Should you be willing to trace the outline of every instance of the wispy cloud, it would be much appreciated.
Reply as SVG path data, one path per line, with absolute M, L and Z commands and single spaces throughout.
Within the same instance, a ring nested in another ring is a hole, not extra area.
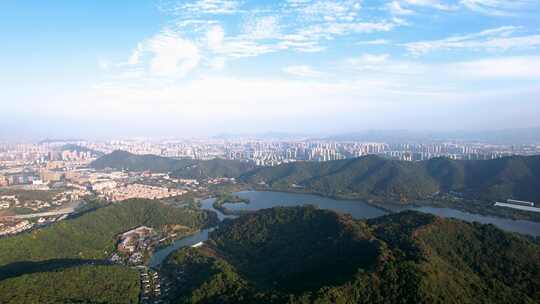
M 357 67 L 366 66 L 384 63 L 389 58 L 389 54 L 364 54 L 360 56 L 360 57 L 348 59 L 348 62 Z
M 410 9 L 403 7 L 402 2 L 398 0 L 393 0 L 395 1 L 388 2 L 386 6 L 392 15 L 397 15 L 397 16 L 414 14 L 414 11 Z
M 233 14 L 239 12 L 241 2 L 234 0 L 199 0 L 195 1 L 191 1 L 169 2 L 162 3 L 161 8 L 166 12 L 178 15 L 191 15 L 189 16 L 198 15 L 210 15 L 229 14 Z
M 391 43 L 389 40 L 383 39 L 377 39 L 373 40 L 361 41 L 357 42 L 358 45 L 387 45 Z
M 433 8 L 441 10 L 453 10 L 458 9 L 456 5 L 449 4 L 443 1 L 439 0 L 402 0 L 402 2 L 415 6 L 420 6 Z
M 532 48 L 540 46 L 540 34 L 516 36 L 515 34 L 521 28 L 513 26 L 504 26 L 475 33 L 463 35 L 453 36 L 443 39 L 438 40 L 420 41 L 402 44 L 411 54 L 419 55 L 434 51 L 445 50 L 453 50 L 462 49 L 479 50 L 502 51 L 513 49 L 521 49 Z
M 252 7 L 246 8 L 247 2 L 232 0 L 197 0 L 195 1 L 161 1 L 161 9 L 174 17 L 175 21 L 166 27 L 165 34 L 159 34 L 138 44 L 134 49 L 127 61 L 131 65 L 140 65 L 148 64 L 152 74 L 157 75 L 173 74 L 184 75 L 199 66 L 200 61 L 206 62 L 206 66 L 222 68 L 226 61 L 238 58 L 253 57 L 275 52 L 287 51 L 298 52 L 322 52 L 325 48 L 325 44 L 343 36 L 390 31 L 401 25 L 395 21 L 382 18 L 366 18 L 358 14 L 362 8 L 360 0 L 319 0 L 315 1 L 289 0 L 273 6 Z M 237 27 L 232 27 L 219 18 L 231 16 L 241 21 Z M 150 60 L 143 60 L 150 56 Z
M 354 37 L 353 45 L 379 46 L 384 50 L 377 54 L 348 54 L 344 63 L 348 72 L 343 72 L 343 79 L 358 73 L 372 73 L 392 80 L 396 77 L 410 77 L 404 83 L 422 82 L 418 75 L 437 79 L 431 65 L 427 65 L 418 60 L 399 60 L 400 55 L 393 53 L 396 45 L 406 48 L 403 57 L 409 54 L 418 55 L 444 50 L 503 51 L 513 49 L 534 48 L 540 46 L 540 34 L 526 34 L 526 28 L 518 26 L 502 26 L 481 31 L 432 40 L 423 40 L 397 44 L 395 35 L 384 34 L 393 40 L 379 38 L 376 34 L 391 32 L 407 23 L 398 16 L 417 15 L 423 12 L 422 8 L 447 11 L 456 9 L 456 3 L 436 0 L 393 0 L 387 3 L 394 5 L 395 11 L 367 18 L 362 12 L 362 2 L 350 0 L 325 1 L 289 0 L 277 5 L 246 9 L 246 1 L 201 0 L 177 2 L 173 9 L 175 20 L 159 33 L 137 44 L 121 70 L 113 79 L 140 77 L 142 79 L 157 77 L 176 79 L 192 74 L 196 77 L 204 76 L 206 69 L 220 75 L 230 72 L 229 68 L 236 59 L 254 57 L 277 52 L 301 53 L 308 52 L 322 52 L 337 39 Z M 324 62 L 316 69 L 300 60 L 296 64 L 283 67 L 281 72 L 301 78 L 318 78 L 334 74 L 335 70 L 323 68 L 329 63 Z M 476 65 L 469 62 L 459 62 L 465 71 Z M 441 65 L 436 67 L 454 75 L 456 71 Z M 226 21 L 232 15 L 238 22 L 233 27 Z M 215 17 L 223 14 L 225 20 Z M 465 0 L 458 3 L 465 7 Z M 485 63 L 474 63 L 479 66 Z M 508 61 L 518 63 L 523 61 Z
M 295 66 L 289 66 L 284 68 L 283 71 L 288 74 L 295 76 L 304 77 L 320 77 L 324 75 L 326 73 L 323 73 L 314 69 L 310 66 L 306 65 L 299 65 Z
M 279 18 L 276 16 L 258 16 L 254 15 L 249 18 L 248 19 L 243 26 L 243 34 L 247 36 L 248 38 L 253 40 L 268 39 L 273 39 L 281 37 L 281 30 L 279 22 Z
M 397 16 L 411 15 L 416 13 L 416 8 L 429 8 L 442 11 L 455 11 L 461 9 L 467 9 L 481 14 L 495 16 L 511 16 L 516 15 L 536 6 L 538 8 L 539 3 L 534 0 L 461 0 L 457 1 L 431 0 L 394 0 L 387 3 L 386 7 L 391 14 Z
M 472 60 L 460 60 L 442 63 L 427 63 L 416 60 L 393 59 L 388 54 L 364 54 L 355 58 L 350 58 L 345 61 L 343 73 L 354 71 L 359 75 L 366 77 L 381 77 L 388 80 L 393 79 L 392 77 L 399 76 L 401 81 L 410 85 L 433 81 L 443 87 L 450 83 L 466 83 L 470 81 L 481 81 L 497 79 L 508 80 L 533 80 L 540 77 L 540 56 L 514 56 L 496 57 Z
M 438 10 L 443 11 L 451 11 L 459 9 L 459 5 L 447 3 L 443 1 L 437 0 L 394 0 L 387 3 L 386 7 L 390 14 L 396 16 L 403 16 L 416 14 L 416 9 L 421 8 L 425 8 Z
M 536 79 L 540 79 L 540 56 L 521 56 L 519 57 L 514 57 L 492 58 L 461 62 L 449 65 L 446 65 L 446 69 L 455 75 L 462 77 L 486 79 L 493 79 L 500 78 L 517 80 L 515 79 L 526 79 L 531 80 Z
M 538 7 L 538 1 L 530 0 L 465 0 L 461 0 L 461 4 L 470 9 L 477 12 L 488 15 L 501 16 L 507 16 L 514 15 L 519 12 L 523 12 L 524 9 L 530 8 L 535 5 Z

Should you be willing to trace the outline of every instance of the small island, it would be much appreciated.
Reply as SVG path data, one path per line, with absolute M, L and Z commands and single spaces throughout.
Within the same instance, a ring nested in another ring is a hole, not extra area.
M 232 211 L 228 209 L 223 205 L 227 203 L 237 204 L 235 203 L 240 203 L 249 204 L 250 200 L 247 198 L 243 198 L 237 195 L 233 194 L 229 192 L 225 192 L 218 196 L 213 204 L 213 207 L 221 212 L 226 215 L 229 215 L 238 214 L 234 211 Z

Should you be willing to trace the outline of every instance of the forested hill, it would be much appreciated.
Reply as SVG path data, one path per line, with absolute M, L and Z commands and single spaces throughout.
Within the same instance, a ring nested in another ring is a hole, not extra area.
M 391 160 L 375 156 L 365 156 L 360 158 L 323 162 L 299 162 L 284 164 L 279 166 L 258 168 L 243 175 L 240 180 L 255 184 L 266 183 L 271 189 L 303 189 L 324 195 L 365 198 L 374 197 L 382 197 L 405 201 L 430 198 L 435 193 L 452 191 L 460 193 L 469 198 L 486 199 L 505 199 L 510 198 L 540 202 L 540 156 L 517 156 L 481 161 L 463 161 L 438 158 L 420 162 L 411 162 Z
M 67 219 L 50 226 L 27 233 L 0 239 L 0 303 L 52 303 L 139 303 L 140 287 L 140 277 L 138 271 L 130 267 L 118 265 L 110 265 L 105 259 L 109 258 L 116 246 L 117 238 L 119 234 L 138 226 L 145 225 L 159 230 L 175 231 L 179 237 L 218 223 L 215 214 L 188 208 L 176 208 L 154 200 L 132 199 L 92 211 L 73 219 Z
M 108 168 L 117 169 L 122 169 L 136 171 L 168 172 L 171 172 L 182 167 L 193 164 L 193 161 L 188 159 L 180 160 L 152 155 L 137 155 L 124 151 L 118 150 L 108 154 L 107 154 L 91 163 L 91 167 L 98 169 L 104 169 Z
M 202 211 L 168 206 L 158 201 L 139 199 L 128 200 L 93 211 L 74 219 L 66 220 L 45 228 L 19 235 L 0 239 L 0 275 L 4 266 L 17 262 L 32 262 L 65 259 L 105 259 L 114 249 L 117 235 L 138 226 L 144 225 L 158 229 L 163 229 L 168 226 L 181 225 L 193 231 L 205 227 L 215 225 L 217 221 L 215 214 Z
M 471 224 L 415 212 L 398 213 L 368 221 L 357 221 L 350 217 L 311 207 L 266 209 L 226 222 L 211 234 L 209 241 L 202 247 L 179 250 L 169 258 L 164 269 L 174 281 L 175 303 L 538 303 L 540 299 L 540 247 L 524 238 L 500 230 L 490 225 Z
M 239 161 L 218 159 L 208 160 L 176 159 L 151 155 L 137 155 L 124 151 L 118 150 L 104 156 L 91 163 L 91 167 L 98 169 L 102 169 L 109 168 L 121 170 L 144 171 L 160 172 L 165 173 L 170 172 L 172 177 L 185 178 L 196 178 L 237 177 L 246 172 L 254 168 L 253 164 Z
M 324 162 L 299 162 L 284 164 L 274 167 L 264 167 L 256 168 L 253 164 L 239 161 L 217 159 L 203 161 L 187 159 L 175 159 L 150 155 L 136 155 L 123 151 L 116 151 L 94 161 L 91 166 L 98 169 L 111 168 L 139 171 L 170 172 L 172 177 L 187 178 L 239 177 L 244 182 L 254 184 L 266 183 L 272 190 L 304 190 L 328 196 L 340 196 L 354 198 L 381 198 L 405 201 L 429 198 L 436 193 L 457 192 L 469 198 L 492 200 L 496 199 L 503 200 L 510 198 L 540 202 L 540 156 L 515 156 L 483 161 L 469 161 L 451 160 L 447 158 L 437 158 L 419 162 L 412 162 L 392 160 L 371 155 L 358 158 Z

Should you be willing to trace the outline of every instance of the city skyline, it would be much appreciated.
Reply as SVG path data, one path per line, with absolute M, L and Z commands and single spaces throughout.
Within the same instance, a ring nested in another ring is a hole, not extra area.
M 0 93 L 0 139 L 33 139 L 57 137 L 105 138 L 139 136 L 177 137 L 210 136 L 221 133 L 249 133 L 280 132 L 310 134 L 335 134 L 368 130 L 490 130 L 538 127 L 540 87 L 537 80 L 540 76 L 540 4 L 536 1 L 437 0 L 343 1 L 260 1 L 201 0 L 197 1 L 152 1 L 141 3 L 122 1 L 94 3 L 60 1 L 53 4 L 30 1 L 5 1 L 0 4 L 0 36 L 5 43 L 0 53 L 2 71 Z

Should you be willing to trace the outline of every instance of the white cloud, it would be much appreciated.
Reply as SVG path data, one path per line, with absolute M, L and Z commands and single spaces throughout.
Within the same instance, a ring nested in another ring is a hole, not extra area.
M 414 11 L 403 7 L 400 1 L 396 0 L 392 1 L 387 4 L 387 7 L 392 15 L 410 15 L 414 13 Z
M 162 9 L 170 13 L 181 15 L 189 15 L 187 16 L 208 14 L 212 15 L 227 14 L 233 14 L 238 12 L 241 4 L 239 1 L 231 0 L 197 0 L 195 1 L 181 1 L 173 5 L 169 5 Z
M 515 80 L 516 79 L 526 79 L 531 80 L 540 79 L 540 56 L 523 56 L 521 57 L 510 57 L 483 59 L 479 60 L 462 62 L 450 64 L 446 66 L 446 70 L 455 75 L 461 77 L 487 79 L 494 79 L 498 78 Z
M 209 67 L 216 70 L 220 70 L 224 68 L 226 63 L 226 62 L 225 58 L 220 57 L 216 57 L 216 58 L 211 59 L 208 64 Z
M 236 37 L 226 38 L 221 46 L 217 48 L 212 50 L 214 54 L 227 57 L 234 58 L 252 57 L 257 56 L 268 53 L 274 52 L 278 49 L 276 45 L 262 44 L 258 43 L 255 41 L 245 39 Z
M 148 46 L 149 51 L 153 53 L 153 57 L 150 63 L 151 73 L 162 76 L 183 76 L 198 65 L 200 58 L 199 51 L 196 45 L 189 41 L 183 39 L 174 34 L 163 33 L 150 40 Z
M 364 54 L 356 58 L 351 58 L 347 60 L 348 64 L 352 67 L 360 69 L 372 69 L 375 67 L 384 63 L 388 60 L 389 56 L 388 54 Z
M 139 60 L 142 50 L 143 52 L 142 45 L 139 43 L 132 53 L 128 60 L 128 64 L 131 65 L 135 65 L 139 63 Z
M 536 1 L 532 0 L 461 0 L 461 4 L 470 9 L 477 12 L 488 15 L 501 16 L 507 16 L 515 14 L 517 12 L 525 10 L 525 9 L 534 5 Z
M 289 66 L 284 68 L 283 71 L 288 74 L 295 76 L 304 77 L 319 77 L 324 75 L 325 74 L 319 71 L 318 71 L 307 65 L 299 65 L 295 66 Z
M 387 45 L 391 43 L 389 40 L 383 39 L 374 39 L 376 40 L 360 41 L 356 43 L 359 45 Z
M 213 54 L 218 56 L 223 59 L 226 57 L 233 58 L 252 57 L 271 52 L 277 51 L 279 47 L 275 45 L 258 43 L 252 36 L 242 35 L 230 37 L 226 35 L 222 26 L 220 25 L 212 25 L 206 33 L 206 46 L 211 55 Z
M 290 0 L 274 5 L 252 6 L 246 1 L 220 0 L 199 0 L 197 1 L 179 1 L 174 4 L 167 3 L 164 10 L 177 16 L 175 23 L 177 31 L 183 35 L 190 38 L 201 34 L 205 36 L 206 46 L 210 52 L 221 57 L 238 58 L 256 56 L 273 52 L 288 50 L 300 52 L 319 52 L 325 49 L 325 44 L 337 37 L 361 33 L 387 32 L 404 23 L 398 20 L 392 20 L 377 18 L 368 18 L 359 14 L 361 7 L 362 0 Z M 231 27 L 220 19 L 225 14 L 233 15 L 236 19 L 244 21 L 238 26 Z M 227 30 L 225 35 L 225 25 Z
M 356 18 L 361 7 L 362 0 L 320 0 L 318 1 L 299 1 L 289 2 L 291 8 L 298 13 L 300 19 L 309 22 L 334 22 L 339 21 L 352 22 Z
M 206 35 L 208 48 L 211 50 L 215 50 L 220 48 L 222 47 L 225 34 L 223 28 L 219 25 L 213 25 L 208 31 Z
M 395 24 L 391 22 L 357 22 L 353 23 L 337 23 L 331 24 L 321 33 L 328 33 L 338 35 L 343 35 L 351 32 L 354 33 L 361 33 L 382 32 L 386 32 L 392 30 L 395 26 Z
M 457 8 L 455 5 L 446 4 L 445 2 L 438 0 L 401 0 L 404 2 L 410 5 L 417 6 L 429 7 L 441 10 L 453 10 Z
M 453 36 L 443 39 L 438 40 L 420 41 L 402 44 L 411 54 L 419 55 L 433 51 L 444 50 L 466 49 L 475 50 L 502 51 L 512 49 L 521 49 L 532 48 L 540 46 L 540 35 L 536 34 L 535 35 L 513 36 L 520 28 L 512 26 L 505 26 L 497 28 L 490 29 L 475 33 L 457 36 Z
M 283 38 L 282 44 L 294 46 L 299 44 L 301 48 L 292 48 L 299 51 L 305 51 L 322 50 L 325 48 L 320 44 L 324 41 L 330 41 L 340 36 L 344 36 L 356 33 L 388 32 L 397 26 L 395 23 L 387 21 L 383 21 L 379 22 L 334 22 L 323 24 L 316 24 L 308 26 L 288 35 L 284 35 Z
M 510 87 L 517 86 L 523 81 L 533 81 L 540 78 L 540 56 L 515 56 L 497 57 L 473 60 L 458 61 L 443 63 L 426 63 L 416 60 L 395 60 L 384 54 L 380 55 L 364 54 L 364 55 L 346 60 L 339 73 L 372 80 L 392 82 L 410 88 L 424 85 L 428 83 L 441 89 L 460 88 L 464 90 L 473 82 L 490 84 L 493 80 L 512 80 L 504 84 Z
M 287 36 L 284 40 L 278 43 L 278 48 L 286 50 L 287 49 L 291 49 L 299 52 L 310 53 L 315 52 L 319 52 L 323 51 L 326 47 L 321 46 L 318 41 L 309 41 L 305 39 L 297 37 L 293 37 L 287 38 Z
M 411 15 L 417 13 L 412 9 L 416 7 L 421 7 L 434 9 L 444 11 L 452 11 L 458 9 L 458 5 L 453 4 L 449 4 L 443 1 L 439 0 L 394 0 L 386 3 L 386 9 L 394 16 L 400 16 Z
M 176 33 L 168 31 L 164 31 L 138 44 L 137 48 L 133 52 L 128 61 L 129 65 L 142 67 L 147 66 L 150 76 L 169 77 L 182 77 L 192 70 L 197 67 L 201 58 L 198 47 L 192 42 L 181 37 Z
M 260 17 L 253 17 L 248 20 L 243 26 L 244 30 L 244 34 L 251 39 L 255 40 L 262 39 L 269 39 L 278 38 L 281 36 L 280 32 L 280 28 L 278 18 L 274 16 L 264 16 Z

